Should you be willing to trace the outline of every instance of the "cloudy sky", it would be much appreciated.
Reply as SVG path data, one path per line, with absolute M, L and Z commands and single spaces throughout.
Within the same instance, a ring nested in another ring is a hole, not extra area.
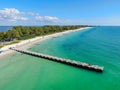
M 0 0 L 0 25 L 22 25 L 49 25 L 47 24 L 56 25 L 77 24 L 81 24 L 98 25 L 120 25 L 120 0 L 33 0 Z

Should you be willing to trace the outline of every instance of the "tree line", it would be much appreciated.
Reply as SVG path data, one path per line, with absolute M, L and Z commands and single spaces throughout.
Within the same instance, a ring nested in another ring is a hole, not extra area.
M 13 41 L 14 39 L 18 40 L 22 40 L 32 38 L 36 36 L 41 36 L 54 33 L 59 32 L 60 32 L 73 29 L 77 29 L 83 27 L 87 27 L 85 26 L 74 25 L 66 26 L 51 26 L 48 25 L 44 26 L 37 26 L 39 27 L 35 26 L 15 26 L 11 29 L 13 30 L 9 30 L 5 32 L 0 32 L 0 42 L 7 41 Z

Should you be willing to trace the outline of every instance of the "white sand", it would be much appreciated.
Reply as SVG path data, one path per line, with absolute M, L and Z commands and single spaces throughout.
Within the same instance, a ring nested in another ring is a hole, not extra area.
M 3 50 L 5 52 L 0 53 L 0 58 L 1 58 L 11 55 L 15 53 L 15 51 L 9 49 L 10 47 L 14 47 L 20 49 L 27 49 L 38 43 L 43 42 L 41 41 L 45 40 L 56 37 L 66 34 L 73 32 L 79 31 L 80 30 L 84 30 L 89 28 L 91 27 L 85 27 L 87 28 L 83 28 L 72 30 L 70 30 L 62 32 L 56 33 L 49 35 L 37 37 L 31 39 L 23 40 L 18 43 L 5 46 L 2 48 L 0 50 Z

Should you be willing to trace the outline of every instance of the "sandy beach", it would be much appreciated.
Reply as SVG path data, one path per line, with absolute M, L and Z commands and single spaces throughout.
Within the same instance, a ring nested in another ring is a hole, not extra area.
M 87 29 L 91 27 L 86 27 L 84 28 L 77 29 L 73 30 L 70 30 L 62 32 L 56 33 L 49 35 L 37 37 L 31 39 L 23 40 L 18 43 L 5 46 L 2 48 L 0 50 L 5 51 L 1 53 L 0 54 L 0 58 L 3 58 L 7 56 L 11 55 L 15 53 L 15 51 L 9 49 L 10 47 L 14 47 L 20 49 L 28 49 L 34 45 L 48 39 L 60 36 L 62 36 L 62 35 L 74 32 Z

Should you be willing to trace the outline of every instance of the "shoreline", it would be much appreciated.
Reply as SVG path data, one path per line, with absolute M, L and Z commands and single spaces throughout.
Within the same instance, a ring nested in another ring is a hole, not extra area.
M 3 58 L 7 56 L 13 55 L 15 52 L 15 51 L 9 49 L 10 47 L 14 47 L 20 49 L 25 49 L 26 50 L 30 48 L 38 43 L 42 42 L 42 41 L 46 40 L 60 36 L 70 33 L 82 30 L 84 30 L 92 27 L 84 27 L 86 28 L 81 28 L 72 30 L 68 30 L 63 32 L 60 32 L 48 35 L 43 36 L 39 36 L 31 39 L 23 40 L 18 43 L 5 46 L 2 48 L 0 50 L 3 50 L 5 52 L 0 53 L 0 58 Z

